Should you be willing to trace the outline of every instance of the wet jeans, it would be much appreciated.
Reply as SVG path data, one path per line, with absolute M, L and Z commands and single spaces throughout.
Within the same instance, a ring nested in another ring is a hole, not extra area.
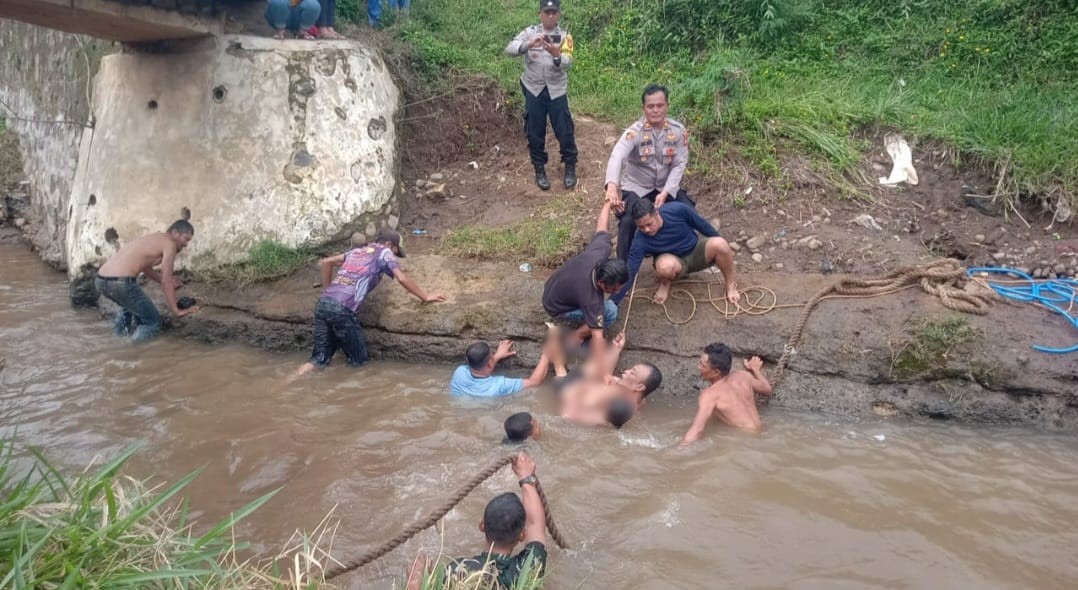
M 617 319 L 618 313 L 618 307 L 607 298 L 604 302 L 604 312 L 603 314 L 604 326 L 610 326 L 614 324 Z M 557 319 L 575 322 L 584 320 L 584 313 L 582 309 L 577 309 L 557 316 Z
M 120 306 L 122 310 L 115 315 L 113 332 L 121 336 L 130 336 L 135 342 L 144 342 L 154 338 L 161 332 L 162 320 L 160 314 L 154 304 L 138 284 L 136 278 L 132 277 L 111 278 L 98 276 L 95 280 L 95 287 L 100 293 Z
M 323 297 L 317 303 L 314 316 L 314 345 L 310 361 L 313 365 L 321 367 L 328 365 L 338 348 L 344 352 L 349 366 L 359 366 L 369 359 L 364 333 L 356 314 L 331 298 Z

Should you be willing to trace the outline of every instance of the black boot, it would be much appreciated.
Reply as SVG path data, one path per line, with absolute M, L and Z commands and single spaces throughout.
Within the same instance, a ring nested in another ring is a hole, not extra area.
M 564 164 L 564 184 L 567 189 L 573 189 L 577 183 L 577 179 L 575 163 L 571 164 Z
M 545 170 L 545 166 L 541 165 L 535 165 L 535 178 L 537 186 L 542 190 L 546 191 L 551 188 L 551 184 Z

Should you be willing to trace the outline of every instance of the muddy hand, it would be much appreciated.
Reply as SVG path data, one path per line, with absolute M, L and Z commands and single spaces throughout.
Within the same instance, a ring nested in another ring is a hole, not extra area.
M 747 359 L 743 361 L 745 368 L 750 371 L 757 372 L 761 370 L 763 363 L 759 356 L 754 356 L 750 359 Z

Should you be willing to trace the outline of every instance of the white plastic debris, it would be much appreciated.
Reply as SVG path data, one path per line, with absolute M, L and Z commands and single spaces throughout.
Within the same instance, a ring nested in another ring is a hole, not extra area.
M 877 441 L 882 442 L 886 440 L 886 436 L 882 434 L 877 434 L 872 437 Z
M 886 150 L 893 162 L 893 167 L 889 177 L 879 179 L 880 185 L 896 185 L 903 182 L 913 185 L 918 185 L 918 175 L 913 165 L 911 149 L 908 144 L 901 136 L 890 134 L 885 137 Z

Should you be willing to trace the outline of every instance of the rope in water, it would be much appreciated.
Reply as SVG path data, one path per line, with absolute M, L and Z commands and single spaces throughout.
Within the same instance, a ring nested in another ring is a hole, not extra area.
M 985 280 L 988 286 L 1001 296 L 1010 300 L 1035 303 L 1063 316 L 1073 327 L 1078 328 L 1078 315 L 1073 314 L 1078 300 L 1078 280 L 1070 279 L 1052 279 L 1038 280 L 1026 273 L 1013 268 L 1001 267 L 976 267 L 966 270 L 968 277 Z M 1078 342 L 1070 347 L 1056 348 L 1033 344 L 1032 348 L 1041 352 L 1056 354 L 1064 354 L 1078 351 Z M 991 279 L 991 275 L 1000 275 L 1018 278 L 1016 279 Z
M 478 486 L 491 477 L 503 467 L 512 463 L 515 455 L 508 455 L 497 459 L 469 480 L 444 504 L 431 512 L 426 518 L 409 526 L 397 536 L 353 561 L 341 564 L 326 571 L 325 579 L 328 580 L 357 569 L 378 559 L 412 538 L 422 531 L 433 526 Z M 546 517 L 546 527 L 552 538 L 560 548 L 565 549 L 569 546 L 555 524 L 545 493 L 541 485 L 537 481 L 536 486 Z
M 820 290 L 805 303 L 777 304 L 777 297 L 771 288 L 759 286 L 746 287 L 742 291 L 744 303 L 730 304 L 724 297 L 716 299 L 712 292 L 713 286 L 723 281 L 681 281 L 674 284 L 707 284 L 707 302 L 728 319 L 742 313 L 750 315 L 763 315 L 777 309 L 800 307 L 804 308 L 776 366 L 774 384 L 780 381 L 801 337 L 811 312 L 818 303 L 827 299 L 870 298 L 896 293 L 903 290 L 919 286 L 927 293 L 937 296 L 946 307 L 967 313 L 985 315 L 996 294 L 987 289 L 980 292 L 966 288 L 970 282 L 964 269 L 954 260 L 943 260 L 923 266 L 904 267 L 884 276 L 866 279 L 843 279 Z M 692 301 L 692 310 L 685 320 L 672 319 L 665 303 L 662 304 L 667 318 L 676 325 L 682 325 L 692 320 L 697 310 L 696 298 L 686 289 L 672 289 L 670 296 L 676 299 Z M 627 327 L 631 310 L 631 299 L 623 326 Z M 636 285 L 635 280 L 630 298 L 635 298 Z M 685 297 L 675 297 L 675 293 L 684 293 Z

